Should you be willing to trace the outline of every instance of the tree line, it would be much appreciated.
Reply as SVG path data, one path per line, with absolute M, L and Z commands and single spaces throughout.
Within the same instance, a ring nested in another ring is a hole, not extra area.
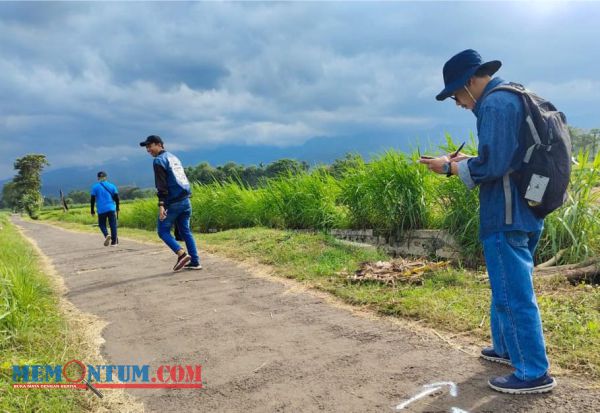
M 37 218 L 37 214 L 43 203 L 43 198 L 41 194 L 41 173 L 44 167 L 49 165 L 45 155 L 41 154 L 29 154 L 16 160 L 13 165 L 17 173 L 14 178 L 3 186 L 2 193 L 2 197 L 0 207 L 12 209 L 18 211 L 25 212 L 33 218 Z
M 190 181 L 205 184 L 216 182 L 222 183 L 232 181 L 238 182 L 250 187 L 256 188 L 269 179 L 289 174 L 294 175 L 307 171 L 311 168 L 307 162 L 284 158 L 267 164 L 249 165 L 247 166 L 233 162 L 228 162 L 223 165 L 213 167 L 207 162 L 184 168 Z M 44 154 L 30 154 L 16 160 L 14 164 L 17 175 L 3 186 L 0 208 L 7 208 L 17 211 L 23 211 L 33 216 L 41 206 L 58 206 L 63 204 L 59 197 L 43 197 L 40 192 L 41 186 L 41 174 L 44 168 L 49 165 Z M 340 177 L 345 169 L 355 166 L 357 162 L 364 162 L 359 154 L 348 154 L 343 158 L 336 160 L 330 165 L 322 165 L 318 167 L 325 169 L 335 177 Z M 128 200 L 151 197 L 156 194 L 154 188 L 142 188 L 135 186 L 119 186 L 120 200 Z M 67 205 L 81 204 L 88 203 L 90 199 L 89 191 L 78 189 L 64 195 L 64 200 Z
M 574 154 L 580 151 L 589 151 L 592 156 L 596 155 L 600 150 L 600 128 L 595 128 L 588 130 L 583 129 L 574 127 L 569 127 L 569 130 L 571 137 Z

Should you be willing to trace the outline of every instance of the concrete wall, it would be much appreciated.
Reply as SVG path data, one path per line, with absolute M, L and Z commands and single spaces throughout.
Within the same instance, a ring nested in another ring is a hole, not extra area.
M 456 259 L 460 258 L 460 248 L 456 241 L 445 230 L 416 230 L 408 232 L 401 238 L 389 237 L 378 235 L 371 229 L 358 230 L 332 229 L 327 232 L 337 239 L 376 246 L 384 250 L 393 257 L 410 255 L 422 257 L 434 257 L 452 259 Z M 294 230 L 295 232 L 304 233 L 317 233 L 321 231 L 313 230 Z M 209 229 L 209 233 L 219 232 L 217 229 Z
M 460 257 L 460 248 L 454 239 L 446 231 L 440 230 L 416 230 L 408 232 L 401 238 L 378 236 L 375 235 L 373 230 L 369 229 L 363 230 L 344 230 L 334 229 L 329 231 L 332 236 L 344 240 L 375 245 L 385 250 L 391 255 L 395 257 L 408 255 L 421 256 L 435 256 L 441 258 L 456 259 Z

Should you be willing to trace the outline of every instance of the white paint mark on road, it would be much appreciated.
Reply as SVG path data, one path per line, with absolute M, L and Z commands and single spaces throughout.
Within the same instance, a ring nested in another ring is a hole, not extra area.
M 419 393 L 411 398 L 401 403 L 396 406 L 396 411 L 403 410 L 412 403 L 426 396 L 441 390 L 447 385 L 449 389 L 449 394 L 453 397 L 458 397 L 458 388 L 456 384 L 449 381 L 445 381 L 428 384 L 423 386 L 424 390 Z M 451 407 L 451 413 L 469 413 L 456 407 Z
M 440 387 L 435 387 L 437 388 L 433 388 L 427 389 L 419 393 L 408 400 L 396 406 L 396 411 L 401 410 L 403 409 L 415 401 L 421 399 L 421 398 L 426 396 L 439 390 L 440 390 Z
M 441 388 L 445 386 L 448 386 L 450 395 L 454 397 L 457 397 L 458 393 L 458 389 L 456 384 L 452 382 L 447 381 L 445 382 L 439 382 L 426 385 L 422 386 L 425 388 L 431 388 L 436 387 Z

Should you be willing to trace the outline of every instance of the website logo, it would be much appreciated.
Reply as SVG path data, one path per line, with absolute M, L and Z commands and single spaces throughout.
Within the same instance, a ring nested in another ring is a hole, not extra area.
M 71 360 L 63 365 L 12 365 L 12 374 L 13 388 L 31 389 L 42 388 L 58 388 L 89 389 L 93 391 L 100 397 L 102 396 L 98 389 L 109 388 L 144 388 L 148 389 L 161 388 L 202 389 L 202 365 L 162 365 L 155 369 L 148 365 L 97 365 L 85 364 L 78 360 Z

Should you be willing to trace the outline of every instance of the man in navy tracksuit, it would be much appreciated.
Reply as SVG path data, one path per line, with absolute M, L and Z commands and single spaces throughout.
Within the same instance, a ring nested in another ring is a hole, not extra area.
M 177 271 L 183 269 L 202 269 L 194 238 L 190 229 L 191 205 L 190 199 L 191 191 L 190 185 L 180 160 L 172 154 L 164 150 L 164 143 L 158 135 L 150 135 L 139 145 L 146 148 L 147 152 L 154 157 L 153 165 L 158 198 L 159 214 L 157 225 L 157 231 L 159 236 L 177 256 L 177 261 L 172 270 Z M 187 253 L 170 233 L 174 224 L 185 242 Z
M 116 186 L 107 180 L 107 173 L 101 170 L 97 175 L 98 182 L 91 187 L 91 197 L 90 201 L 91 215 L 95 215 L 95 204 L 98 215 L 98 224 L 101 231 L 105 238 L 104 246 L 115 246 L 118 244 L 117 229 L 117 216 L 119 209 L 119 201 L 118 190 Z M 110 236 L 108 233 L 106 224 L 107 218 L 110 226 Z

